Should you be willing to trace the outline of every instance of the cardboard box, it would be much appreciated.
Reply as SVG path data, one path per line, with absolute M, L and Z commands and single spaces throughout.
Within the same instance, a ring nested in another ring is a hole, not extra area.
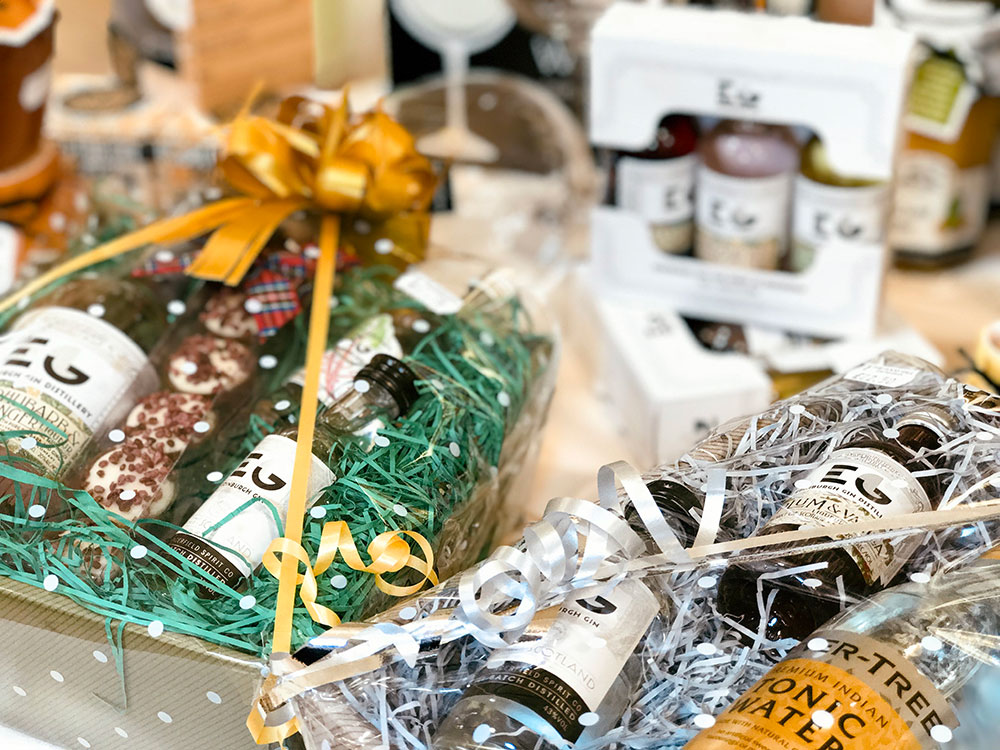
M 852 27 L 814 22 L 806 19 L 621 2 L 611 7 L 596 25 L 592 37 L 590 127 L 591 141 L 598 146 L 627 151 L 643 150 L 651 141 L 662 116 L 673 113 L 748 120 L 806 127 L 821 137 L 833 167 L 841 174 L 886 181 L 891 178 L 914 45 L 913 36 L 897 29 Z M 812 267 L 801 273 L 756 270 L 719 265 L 658 251 L 645 221 L 638 214 L 603 206 L 593 212 L 592 256 L 601 289 L 638 291 L 674 305 L 681 313 L 712 319 L 783 327 L 822 336 L 869 336 L 875 329 L 887 253 L 884 241 L 834 241 L 818 246 Z
M 179 35 L 177 47 L 178 66 L 182 76 L 196 86 L 198 104 L 206 111 L 223 111 L 238 108 L 259 81 L 272 88 L 311 83 L 314 79 L 313 0 L 197 0 L 193 5 L 193 24 Z
M 629 448 L 641 466 L 652 466 L 676 458 L 718 424 L 741 415 L 763 410 L 772 400 L 772 383 L 759 363 L 744 354 L 711 352 L 699 343 L 685 321 L 667 305 L 611 294 L 594 294 L 591 273 L 581 273 L 575 281 L 579 291 L 574 297 L 586 300 L 574 325 L 578 348 L 587 353 L 599 388 L 605 393 Z
M 79 606 L 69 597 L 6 578 L 0 578 L 0 607 L 4 648 L 0 650 L 0 667 L 5 683 L 0 690 L 0 723 L 64 748 L 108 748 L 129 746 L 151 750 L 180 750 L 187 747 L 232 750 L 257 748 L 244 724 L 260 681 L 263 663 L 252 656 L 186 636 L 164 633 L 155 639 L 143 628 L 127 625 L 122 636 L 124 679 L 119 675 L 107 634 L 117 637 L 118 623 L 111 623 Z
M 785 382 L 801 382 L 795 391 L 832 373 L 844 372 L 888 349 L 917 356 L 941 367 L 944 357 L 930 342 L 892 310 L 883 310 L 875 336 L 816 342 L 784 331 L 753 326 L 732 326 L 747 351 L 713 351 L 699 340 L 688 323 L 665 303 L 619 293 L 598 291 L 596 267 L 579 269 L 571 279 L 564 304 L 573 306 L 567 333 L 613 413 L 628 447 L 642 467 L 675 459 L 711 429 L 732 418 L 766 409 Z

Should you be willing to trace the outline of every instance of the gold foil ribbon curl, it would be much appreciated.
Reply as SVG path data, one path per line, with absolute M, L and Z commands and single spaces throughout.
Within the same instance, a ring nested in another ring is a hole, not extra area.
M 427 539 L 419 533 L 406 530 L 382 532 L 368 544 L 367 553 L 372 562 L 365 565 L 346 521 L 335 521 L 324 524 L 315 563 L 311 563 L 302 545 L 286 537 L 274 540 L 264 555 L 263 565 L 273 575 L 280 578 L 282 561 L 289 557 L 305 566 L 304 572 L 297 572 L 296 584 L 301 586 L 299 597 L 311 617 L 319 623 L 331 627 L 341 623 L 340 617 L 330 608 L 317 603 L 318 593 L 317 577 L 326 571 L 339 555 L 352 570 L 374 575 L 376 586 L 383 592 L 393 596 L 402 597 L 417 593 L 429 581 L 436 586 L 439 580 L 433 569 L 433 551 Z M 392 584 L 384 578 L 384 574 L 399 572 L 405 568 L 413 569 L 422 575 L 420 582 L 404 586 Z M 403 536 L 412 538 L 423 554 L 423 558 L 413 555 L 409 544 Z

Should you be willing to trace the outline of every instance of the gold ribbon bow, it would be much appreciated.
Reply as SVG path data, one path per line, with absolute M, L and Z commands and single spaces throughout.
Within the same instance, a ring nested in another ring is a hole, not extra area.
M 187 273 L 195 277 L 237 285 L 282 221 L 300 209 L 316 213 L 333 226 L 332 245 L 350 244 L 362 259 L 380 255 L 406 264 L 422 258 L 429 231 L 429 207 L 437 181 L 429 161 L 417 152 L 412 135 L 380 109 L 351 119 L 346 94 L 337 109 L 299 97 L 285 99 L 275 120 L 248 114 L 248 107 L 230 124 L 219 162 L 220 171 L 240 196 L 220 200 L 181 216 L 163 219 L 66 261 L 0 302 L 0 313 L 66 275 L 148 244 L 177 242 L 212 233 Z M 343 214 L 352 217 L 341 237 L 340 219 Z
M 417 153 L 412 135 L 380 110 L 351 119 L 345 94 L 339 107 L 332 108 L 298 97 L 283 101 L 277 120 L 249 115 L 249 103 L 230 125 L 219 166 L 225 178 L 240 195 L 217 201 L 185 215 L 160 220 L 64 262 L 0 301 L 2 313 L 60 278 L 148 244 L 177 242 L 212 233 L 187 272 L 191 276 L 236 286 L 281 223 L 298 210 L 312 211 L 321 217 L 319 249 L 308 333 L 305 379 L 285 535 L 273 551 L 283 553 L 280 562 L 272 551 L 267 568 L 279 578 L 273 645 L 274 652 L 289 652 L 296 590 L 300 582 L 310 613 L 326 625 L 337 615 L 316 603 L 316 573 L 326 569 L 339 552 L 353 568 L 374 573 L 381 589 L 404 596 L 414 587 L 391 587 L 380 574 L 408 566 L 424 573 L 425 579 L 435 581 L 429 544 L 420 535 L 409 532 L 383 534 L 368 549 L 374 561 L 365 567 L 345 526 L 327 525 L 331 537 L 313 568 L 301 547 L 322 357 L 326 344 L 338 245 L 350 244 L 361 259 L 379 256 L 405 264 L 422 258 L 429 232 L 429 207 L 437 181 L 428 159 Z M 281 740 L 296 731 L 294 719 L 279 726 L 264 726 L 256 709 L 247 724 L 258 742 Z M 397 533 L 408 533 L 424 551 L 425 560 L 411 557 L 408 543 Z M 298 574 L 298 563 L 306 563 L 306 573 Z M 352 218 L 341 233 L 341 218 Z
M 347 523 L 342 520 L 324 524 L 315 564 L 310 563 L 308 555 L 297 539 L 292 539 L 286 528 L 286 536 L 273 541 L 263 556 L 263 566 L 280 580 L 278 614 L 282 614 L 281 595 L 285 586 L 287 571 L 292 570 L 294 585 L 300 586 L 299 597 L 307 611 L 314 620 L 331 628 L 341 623 L 340 617 L 331 609 L 318 603 L 318 588 L 317 577 L 327 570 L 339 554 L 351 569 L 373 574 L 378 588 L 389 595 L 403 597 L 417 593 L 429 580 L 435 586 L 439 581 L 433 567 L 433 550 L 424 535 L 407 530 L 389 531 L 377 535 L 366 549 L 372 563 L 366 565 L 360 555 Z M 297 720 L 286 707 L 266 706 L 262 698 L 276 682 L 269 677 L 255 701 L 247 720 L 247 727 L 258 744 L 281 743 L 298 730 Z M 406 587 L 387 582 L 382 574 L 400 571 L 411 567 L 423 576 L 418 582 Z M 413 555 L 404 535 L 414 540 L 423 554 L 423 558 Z M 285 653 L 277 645 L 277 625 L 273 653 Z M 300 562 L 304 567 L 304 573 L 297 572 Z

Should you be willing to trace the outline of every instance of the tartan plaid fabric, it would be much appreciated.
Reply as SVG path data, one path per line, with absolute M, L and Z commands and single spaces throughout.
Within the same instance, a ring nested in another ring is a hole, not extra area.
M 315 260 L 302 254 L 283 250 L 262 254 L 258 259 L 241 285 L 249 300 L 255 300 L 260 304 L 250 311 L 257 324 L 259 335 L 263 338 L 273 335 L 279 328 L 297 316 L 302 308 L 300 301 L 299 286 L 315 272 Z
M 266 252 L 260 255 L 240 286 L 249 300 L 255 300 L 260 304 L 250 306 L 250 311 L 256 322 L 261 339 L 271 336 L 282 326 L 296 317 L 302 310 L 300 298 L 315 270 L 315 245 L 308 245 L 302 253 L 285 250 Z M 195 257 L 195 253 L 167 256 L 168 251 L 161 251 L 131 273 L 138 277 L 184 273 Z M 338 254 L 338 269 L 349 268 L 359 263 L 358 258 L 352 253 L 341 250 Z
M 168 251 L 159 251 L 149 260 L 141 266 L 132 270 L 132 275 L 136 277 L 143 277 L 173 274 L 183 274 L 189 265 L 194 261 L 195 253 L 186 253 L 176 256 Z

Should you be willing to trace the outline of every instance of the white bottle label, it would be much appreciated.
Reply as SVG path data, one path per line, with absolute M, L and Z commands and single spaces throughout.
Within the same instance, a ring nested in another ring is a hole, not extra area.
M 693 154 L 671 159 L 640 159 L 632 157 L 621 157 L 616 164 L 616 194 L 618 205 L 622 208 L 640 215 L 658 230 L 654 234 L 658 245 L 667 252 L 686 252 L 690 247 L 692 236 L 694 212 L 694 185 L 697 159 Z M 663 234 L 666 227 L 675 229 L 668 235 Z
M 810 486 L 793 493 L 767 525 L 787 524 L 807 528 L 827 528 L 842 524 L 872 520 L 931 510 L 932 506 L 923 487 L 905 467 L 881 451 L 868 448 L 845 448 L 833 452 L 828 460 L 810 473 L 806 480 Z M 895 576 L 920 542 L 919 536 L 911 535 L 894 541 L 877 540 L 852 542 L 848 548 L 868 584 L 887 585 Z
M 357 374 L 378 354 L 386 354 L 399 358 L 404 354 L 395 336 L 392 317 L 386 313 L 372 317 L 353 330 L 350 334 L 324 353 L 322 360 L 318 396 L 321 403 L 328 407 L 336 400 L 350 390 Z M 301 369 L 287 380 L 302 387 L 305 382 L 305 370 Z
M 13 286 L 16 276 L 24 242 L 24 237 L 18 229 L 10 224 L 0 222 L 0 293 L 5 292 Z
M 776 269 L 787 246 L 793 180 L 791 173 L 759 178 L 735 177 L 721 174 L 703 165 L 698 171 L 696 207 L 696 254 L 705 260 L 730 265 L 766 269 Z
M 7 450 L 38 460 L 49 475 L 58 476 L 76 460 L 92 435 L 120 419 L 136 400 L 156 389 L 158 379 L 143 350 L 119 329 L 95 316 L 71 308 L 48 307 L 23 314 L 10 332 L 0 338 L 0 431 L 24 430 L 31 434 L 6 440 Z M 34 437 L 34 446 L 29 449 L 21 446 L 25 437 Z
M 866 363 L 849 371 L 844 375 L 845 379 L 877 386 L 891 388 L 898 388 L 911 382 L 919 374 L 918 370 L 911 368 L 871 363 Z
M 799 174 L 795 184 L 795 198 L 793 214 L 793 269 L 802 269 L 811 261 L 814 250 L 833 241 L 848 242 L 881 243 L 885 236 L 888 202 L 888 189 L 883 185 L 848 187 L 824 185 Z
M 249 576 L 259 566 L 268 547 L 280 534 L 276 516 L 284 522 L 287 515 L 296 446 L 295 440 L 279 435 L 269 435 L 262 440 L 248 457 L 226 479 L 184 525 L 184 531 L 209 541 L 245 576 Z M 334 473 L 313 454 L 307 494 L 310 499 L 334 481 Z M 221 521 L 234 512 L 233 516 L 220 525 Z
M 462 307 L 462 299 L 442 285 L 427 275 L 414 269 L 410 268 L 396 279 L 393 287 L 403 292 L 419 302 L 430 311 L 440 315 L 448 315 L 456 313 Z
M 927 151 L 906 151 L 900 156 L 890 234 L 890 242 L 893 247 L 931 257 L 973 245 L 982 233 L 986 222 L 990 190 L 988 165 L 959 169 L 952 160 L 940 154 Z
M 500 695 L 526 707 L 545 720 L 566 740 L 575 741 L 586 726 L 579 721 L 584 714 L 596 711 L 658 612 L 659 605 L 651 591 L 639 580 L 625 579 L 609 592 L 597 596 L 600 587 L 576 592 L 570 601 L 539 613 L 535 620 L 550 623 L 540 637 L 524 637 L 512 646 L 495 651 L 487 663 L 487 669 L 474 680 L 466 695 Z
M 51 61 L 46 61 L 43 65 L 23 78 L 19 94 L 19 102 L 24 112 L 33 112 L 39 109 L 45 102 L 49 93 L 52 74 L 52 68 Z

